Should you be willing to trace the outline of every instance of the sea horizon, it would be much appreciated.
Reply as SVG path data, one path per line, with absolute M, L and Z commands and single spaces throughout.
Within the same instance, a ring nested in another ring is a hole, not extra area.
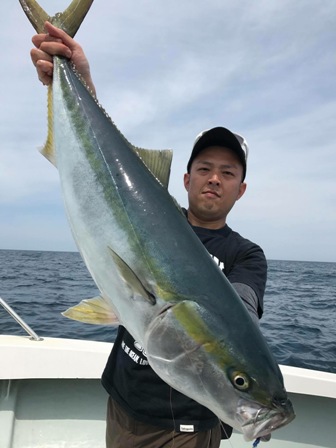
M 77 250 L 68 250 L 42 249 L 20 249 L 4 248 L 0 248 L 0 251 L 16 251 L 21 252 L 19 251 L 26 252 L 45 252 L 74 253 L 78 253 L 80 256 L 80 252 Z M 336 259 L 335 261 L 326 260 L 328 261 L 322 260 L 316 260 L 306 259 L 302 260 L 298 259 L 293 259 L 287 258 L 285 259 L 269 257 L 266 257 L 267 261 L 296 262 L 318 263 L 336 263 Z

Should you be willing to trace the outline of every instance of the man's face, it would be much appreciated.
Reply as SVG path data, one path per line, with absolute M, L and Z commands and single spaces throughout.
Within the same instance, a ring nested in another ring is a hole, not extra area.
M 186 173 L 184 177 L 184 184 L 188 194 L 189 203 L 188 218 L 191 224 L 208 228 L 220 228 L 224 226 L 228 214 L 235 203 L 244 193 L 246 189 L 246 184 L 242 182 L 243 168 L 237 156 L 232 150 L 218 146 L 211 146 L 200 152 L 191 165 L 190 174 Z

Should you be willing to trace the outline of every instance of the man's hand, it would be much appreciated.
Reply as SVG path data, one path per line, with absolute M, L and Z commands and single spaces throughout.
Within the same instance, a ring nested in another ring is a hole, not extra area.
M 38 34 L 33 36 L 32 41 L 35 46 L 31 51 L 31 59 L 37 71 L 39 80 L 45 85 L 50 85 L 52 81 L 53 71 L 53 56 L 56 55 L 65 57 L 71 60 L 74 64 L 77 70 L 93 93 L 95 95 L 95 88 L 91 78 L 89 63 L 82 48 L 78 43 L 62 30 L 54 26 L 50 22 L 45 22 L 45 34 Z

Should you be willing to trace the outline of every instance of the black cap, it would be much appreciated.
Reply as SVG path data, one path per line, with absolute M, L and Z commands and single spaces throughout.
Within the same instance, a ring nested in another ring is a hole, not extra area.
M 248 153 L 248 146 L 246 140 L 241 135 L 234 133 L 223 127 L 216 127 L 211 129 L 203 131 L 196 137 L 189 161 L 188 160 L 187 169 L 188 173 L 190 173 L 191 165 L 193 161 L 200 152 L 206 148 L 212 146 L 222 146 L 233 150 L 237 155 L 243 167 L 243 181 L 246 174 L 246 164 Z

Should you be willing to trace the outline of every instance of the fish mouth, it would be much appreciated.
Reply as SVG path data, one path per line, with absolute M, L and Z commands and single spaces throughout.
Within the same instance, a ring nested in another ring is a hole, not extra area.
M 238 405 L 237 413 L 236 417 L 241 427 L 245 440 L 249 441 L 261 437 L 269 436 L 271 432 L 284 426 L 291 422 L 295 417 L 295 415 L 291 401 L 287 399 L 278 404 L 275 400 L 272 404 L 272 408 L 264 407 L 260 407 L 260 404 L 246 401 L 247 400 L 242 400 Z

